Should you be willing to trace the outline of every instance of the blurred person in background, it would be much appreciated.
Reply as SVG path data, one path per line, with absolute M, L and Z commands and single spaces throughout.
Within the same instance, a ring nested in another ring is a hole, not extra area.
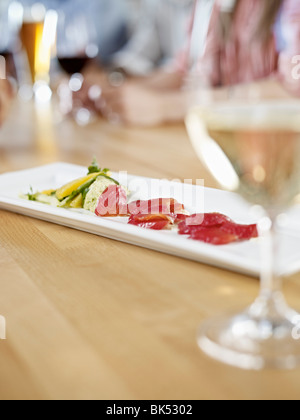
M 293 58 L 300 55 L 300 0 L 275 0 L 271 2 L 267 0 L 233 0 L 229 1 L 219 0 L 214 9 L 209 29 L 205 54 L 198 67 L 199 77 L 209 81 L 211 85 L 218 87 L 232 85 L 242 85 L 259 84 L 260 88 L 265 90 L 265 94 L 269 96 L 281 94 L 283 96 L 289 96 L 289 90 L 300 92 L 300 79 L 294 75 L 295 63 Z
M 141 0 L 140 11 L 140 15 L 137 26 L 129 41 L 125 47 L 113 57 L 111 64 L 122 69 L 128 74 L 132 76 L 148 76 L 159 69 L 167 69 L 171 67 L 178 52 L 184 50 L 187 40 L 187 34 L 190 30 L 191 18 L 195 5 L 195 0 Z M 208 3 L 212 1 L 201 0 L 201 2 Z
M 109 75 L 102 72 L 94 70 L 85 75 L 86 82 L 78 95 L 83 102 L 88 102 L 89 88 L 97 83 L 102 88 L 102 95 L 96 102 L 96 108 L 110 120 L 114 121 L 120 118 L 123 122 L 134 125 L 155 125 L 165 121 L 164 111 L 165 107 L 162 91 L 166 94 L 178 93 L 182 86 L 187 72 L 194 64 L 203 51 L 214 0 L 141 0 L 141 14 L 138 25 L 126 46 L 113 56 L 110 64 L 112 69 Z
M 199 61 L 197 68 L 197 77 L 212 81 L 216 88 L 231 85 L 240 85 L 241 90 L 246 83 L 248 90 L 250 82 L 260 87 L 260 91 L 264 90 L 266 96 L 279 95 L 285 97 L 289 96 L 289 90 L 295 92 L 295 86 L 300 95 L 300 84 L 299 77 L 295 77 L 295 66 L 294 57 L 299 56 L 300 50 L 300 4 L 299 0 L 231 0 L 216 0 L 209 28 L 204 55 Z M 104 104 L 109 111 L 119 115 L 121 120 L 126 123 L 138 125 L 150 125 L 183 120 L 186 110 L 185 99 L 186 95 L 181 88 L 168 90 L 142 87 L 128 83 L 122 86 L 117 92 L 109 91 L 104 96 Z M 197 29 L 199 22 L 196 16 L 194 23 Z

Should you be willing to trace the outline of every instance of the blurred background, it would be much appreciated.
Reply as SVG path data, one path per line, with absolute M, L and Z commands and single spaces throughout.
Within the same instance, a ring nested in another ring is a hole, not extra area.
M 118 123 L 121 117 L 132 125 L 154 125 L 160 117 L 154 113 L 158 107 L 147 94 L 154 88 L 172 90 L 182 86 L 184 74 L 198 58 L 206 35 L 214 0 L 203 0 L 199 2 L 192 0 L 167 0 L 163 2 L 156 0 L 56 0 L 42 0 L 38 2 L 30 0 L 2 0 L 0 6 L 0 52 L 3 70 L 21 101 L 29 101 L 34 98 L 37 103 L 46 103 L 55 97 L 61 118 L 71 117 L 80 125 L 87 125 L 100 116 L 107 118 L 110 123 Z M 130 92 L 122 92 L 123 102 L 130 111 L 126 113 L 115 104 L 117 91 L 128 80 L 134 82 L 135 91 L 132 86 Z M 148 120 L 140 114 L 139 105 L 142 101 L 148 104 L 152 119 Z M 201 21 L 195 26 L 195 3 L 200 3 L 198 15 Z M 192 42 L 192 32 L 196 27 L 195 36 L 196 42 Z M 115 89 L 111 98 L 111 88 Z M 136 99 L 131 103 L 130 98 Z
M 209 22 L 213 0 L 98 0 L 18 0 L 0 0 L 0 137 L 0 151 L 4 158 L 1 164 L 1 171 L 60 160 L 81 163 L 103 150 L 107 131 L 111 134 L 111 126 L 152 126 L 164 124 L 167 117 L 162 110 L 170 111 L 170 107 L 161 103 L 165 98 L 174 103 L 172 95 L 180 90 L 187 70 L 199 56 L 201 40 L 203 45 Z M 195 3 L 200 4 L 199 11 L 200 25 L 194 25 Z M 110 154 L 105 158 L 111 166 L 115 165 L 116 155 Z M 192 29 L 196 26 L 195 43 L 191 42 Z M 183 112 L 178 118 L 183 128 Z M 150 144 L 152 148 L 153 136 L 149 132 Z M 176 114 L 178 107 L 174 106 L 173 110 Z M 132 154 L 138 153 L 135 146 Z
M 57 81 L 58 75 L 64 73 L 70 75 L 81 72 L 87 64 L 93 60 L 108 64 L 112 56 L 125 45 L 133 29 L 138 11 L 138 2 L 134 1 L 120 0 L 111 1 L 107 0 L 91 0 L 87 2 L 80 0 L 45 0 L 38 3 L 30 0 L 15 1 L 7 0 L 1 0 L 0 7 L 0 53 L 6 60 L 6 75 L 14 84 L 23 100 L 30 99 L 34 92 L 39 100 L 49 100 L 50 92 Z

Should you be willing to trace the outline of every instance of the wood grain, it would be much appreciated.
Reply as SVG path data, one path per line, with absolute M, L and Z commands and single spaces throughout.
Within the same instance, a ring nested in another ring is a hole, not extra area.
M 0 341 L 0 399 L 294 399 L 299 399 L 300 370 L 289 372 L 246 372 L 224 366 L 205 357 L 197 348 L 195 337 L 198 326 L 205 318 L 248 305 L 258 293 L 258 282 L 251 278 L 80 232 L 21 216 L 0 211 L 0 312 L 7 319 L 7 341 Z M 204 178 L 207 186 L 216 186 L 195 157 L 183 126 L 173 126 L 147 130 L 114 127 L 100 121 L 84 129 L 78 127 L 70 120 L 60 120 L 55 107 L 38 111 L 33 106 L 16 102 L 13 113 L 0 133 L 0 172 L 23 169 L 51 162 L 62 161 L 87 165 L 95 153 L 100 162 L 114 170 L 124 169 L 134 174 L 154 177 L 188 179 Z M 297 274 L 286 282 L 286 293 L 291 305 L 300 308 L 300 278 Z

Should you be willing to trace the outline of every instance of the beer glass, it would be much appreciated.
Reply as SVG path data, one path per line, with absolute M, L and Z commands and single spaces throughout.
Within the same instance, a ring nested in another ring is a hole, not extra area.
M 25 8 L 22 26 L 20 32 L 20 36 L 28 61 L 28 67 L 30 71 L 31 79 L 33 85 L 43 83 L 49 85 L 50 81 L 50 68 L 52 55 L 54 48 L 56 35 L 57 13 L 53 10 L 46 11 L 45 5 L 36 2 L 33 6 Z

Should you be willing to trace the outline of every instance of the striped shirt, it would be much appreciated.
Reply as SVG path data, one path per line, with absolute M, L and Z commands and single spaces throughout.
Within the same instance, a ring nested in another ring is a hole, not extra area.
M 229 85 L 252 82 L 270 77 L 276 77 L 285 85 L 300 94 L 300 71 L 297 79 L 297 65 L 300 61 L 300 0 L 284 0 L 272 33 L 265 44 L 253 39 L 257 25 L 257 21 L 261 13 L 261 0 L 241 0 L 233 23 L 232 36 L 225 46 L 220 40 L 219 31 L 220 0 L 214 7 L 209 29 L 204 56 L 199 62 L 199 71 L 202 76 L 216 86 Z

